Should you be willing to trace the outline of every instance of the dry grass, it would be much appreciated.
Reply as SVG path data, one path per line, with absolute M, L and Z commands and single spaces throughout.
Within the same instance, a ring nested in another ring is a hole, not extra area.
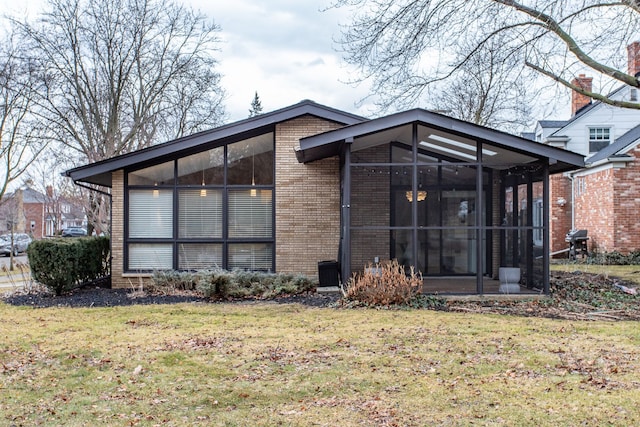
M 640 399 L 640 332 L 636 323 L 573 322 L 553 320 L 426 311 L 312 309 L 296 305 L 254 304 L 186 304 L 167 306 L 143 306 L 96 309 L 26 309 L 0 304 L 0 425 L 190 425 L 263 426 L 282 425 L 314 426 L 532 425 L 640 425 L 637 403 Z
M 628 281 L 636 283 L 640 285 L 640 265 L 610 265 L 590 264 L 578 262 L 557 262 L 552 264 L 551 265 L 551 270 L 556 271 L 573 272 L 578 271 L 586 273 L 602 275 L 606 277 L 616 277 Z

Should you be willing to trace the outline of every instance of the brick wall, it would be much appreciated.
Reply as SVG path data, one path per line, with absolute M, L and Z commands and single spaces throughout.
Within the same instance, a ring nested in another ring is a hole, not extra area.
M 340 162 L 337 156 L 306 164 L 299 164 L 295 156 L 294 148 L 299 146 L 299 139 L 341 127 L 334 123 L 310 116 L 304 116 L 276 125 L 276 136 L 275 160 L 276 168 L 276 270 L 280 272 L 290 272 L 317 275 L 319 261 L 338 259 L 340 232 Z
M 583 176 L 574 177 L 575 199 L 575 229 L 588 229 L 588 250 L 610 251 L 615 248 L 615 237 L 614 196 L 614 169 L 606 169 Z
M 614 181 L 612 194 L 614 195 L 613 212 L 613 216 L 615 223 L 612 231 L 613 237 L 614 249 L 623 253 L 634 251 L 640 249 L 640 200 L 640 160 L 640 148 L 636 147 L 635 149 L 627 154 L 637 158 L 634 162 L 627 164 L 627 167 L 613 170 Z
M 550 252 L 553 253 L 568 248 L 568 244 L 565 241 L 565 237 L 572 227 L 571 220 L 572 205 L 571 180 L 561 174 L 550 175 Z M 557 202 L 564 199 L 564 205 Z M 566 253 L 558 256 L 559 257 L 566 256 Z
M 140 281 L 144 279 L 147 275 L 139 277 L 134 274 L 124 275 L 124 220 L 125 222 L 124 213 L 124 174 L 123 170 L 119 170 L 112 173 L 112 205 L 111 236 L 112 276 L 112 288 L 131 288 L 132 284 L 138 286 Z
M 377 226 L 390 227 L 390 167 L 369 167 L 362 166 L 352 168 L 351 172 L 352 186 L 350 215 L 351 214 L 351 226 Z M 382 261 L 390 259 L 390 230 L 356 230 L 351 232 L 351 272 L 362 271 L 366 265 L 374 262 L 374 257 L 378 257 Z M 358 152 L 357 157 L 359 162 L 367 162 L 390 163 L 390 148 L 387 144 Z

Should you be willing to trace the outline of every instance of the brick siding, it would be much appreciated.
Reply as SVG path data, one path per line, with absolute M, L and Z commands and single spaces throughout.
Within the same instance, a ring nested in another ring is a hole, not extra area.
M 338 254 L 340 235 L 340 162 L 338 156 L 332 157 L 307 164 L 300 164 L 296 159 L 294 148 L 299 146 L 299 138 L 317 134 L 341 127 L 340 125 L 311 116 L 304 116 L 276 125 L 276 136 L 275 160 L 276 168 L 276 199 L 275 203 L 276 215 L 276 270 L 280 272 L 302 273 L 309 275 L 317 275 L 319 261 L 338 259 Z
M 568 248 L 568 244 L 565 241 L 565 237 L 572 227 L 571 220 L 572 205 L 571 180 L 561 174 L 550 175 L 550 252 L 554 253 Z M 560 204 L 558 200 L 564 200 L 564 205 Z M 558 257 L 566 256 L 566 254 L 559 254 Z

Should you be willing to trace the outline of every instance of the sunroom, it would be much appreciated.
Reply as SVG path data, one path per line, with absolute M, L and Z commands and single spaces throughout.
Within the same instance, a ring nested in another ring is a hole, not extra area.
M 319 135 L 301 139 L 297 155 L 299 161 L 306 164 L 331 156 L 339 155 L 341 160 L 341 225 L 340 264 L 343 279 L 385 260 L 396 259 L 408 269 L 413 267 L 425 277 L 424 292 L 485 294 L 512 289 L 501 286 L 498 280 L 501 268 L 518 269 L 517 285 L 522 284 L 522 292 L 549 292 L 549 175 L 580 167 L 583 161 L 580 155 L 422 110 L 412 110 L 349 126 Z

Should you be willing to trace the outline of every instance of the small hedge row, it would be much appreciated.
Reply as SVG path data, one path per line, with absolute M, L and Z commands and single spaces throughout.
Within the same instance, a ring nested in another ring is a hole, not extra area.
M 292 295 L 314 290 L 317 284 L 307 276 L 282 273 L 268 273 L 239 270 L 228 271 L 220 269 L 218 270 L 206 270 L 195 272 L 163 271 L 156 271 L 153 276 L 153 283 L 148 291 L 155 292 L 165 292 L 169 293 L 179 290 L 196 291 L 202 293 L 205 297 L 214 299 L 257 298 L 269 298 L 279 295 Z
M 599 252 L 597 251 L 591 252 L 586 261 L 586 263 L 608 265 L 636 265 L 640 264 L 640 251 L 636 250 L 625 254 L 623 254 L 617 251 L 607 252 Z
M 109 263 L 110 259 L 110 245 L 108 237 L 85 237 L 81 238 L 62 238 L 38 240 L 31 243 L 27 251 L 29 263 L 33 278 L 58 295 L 68 292 L 82 284 L 108 276 L 110 269 Z

